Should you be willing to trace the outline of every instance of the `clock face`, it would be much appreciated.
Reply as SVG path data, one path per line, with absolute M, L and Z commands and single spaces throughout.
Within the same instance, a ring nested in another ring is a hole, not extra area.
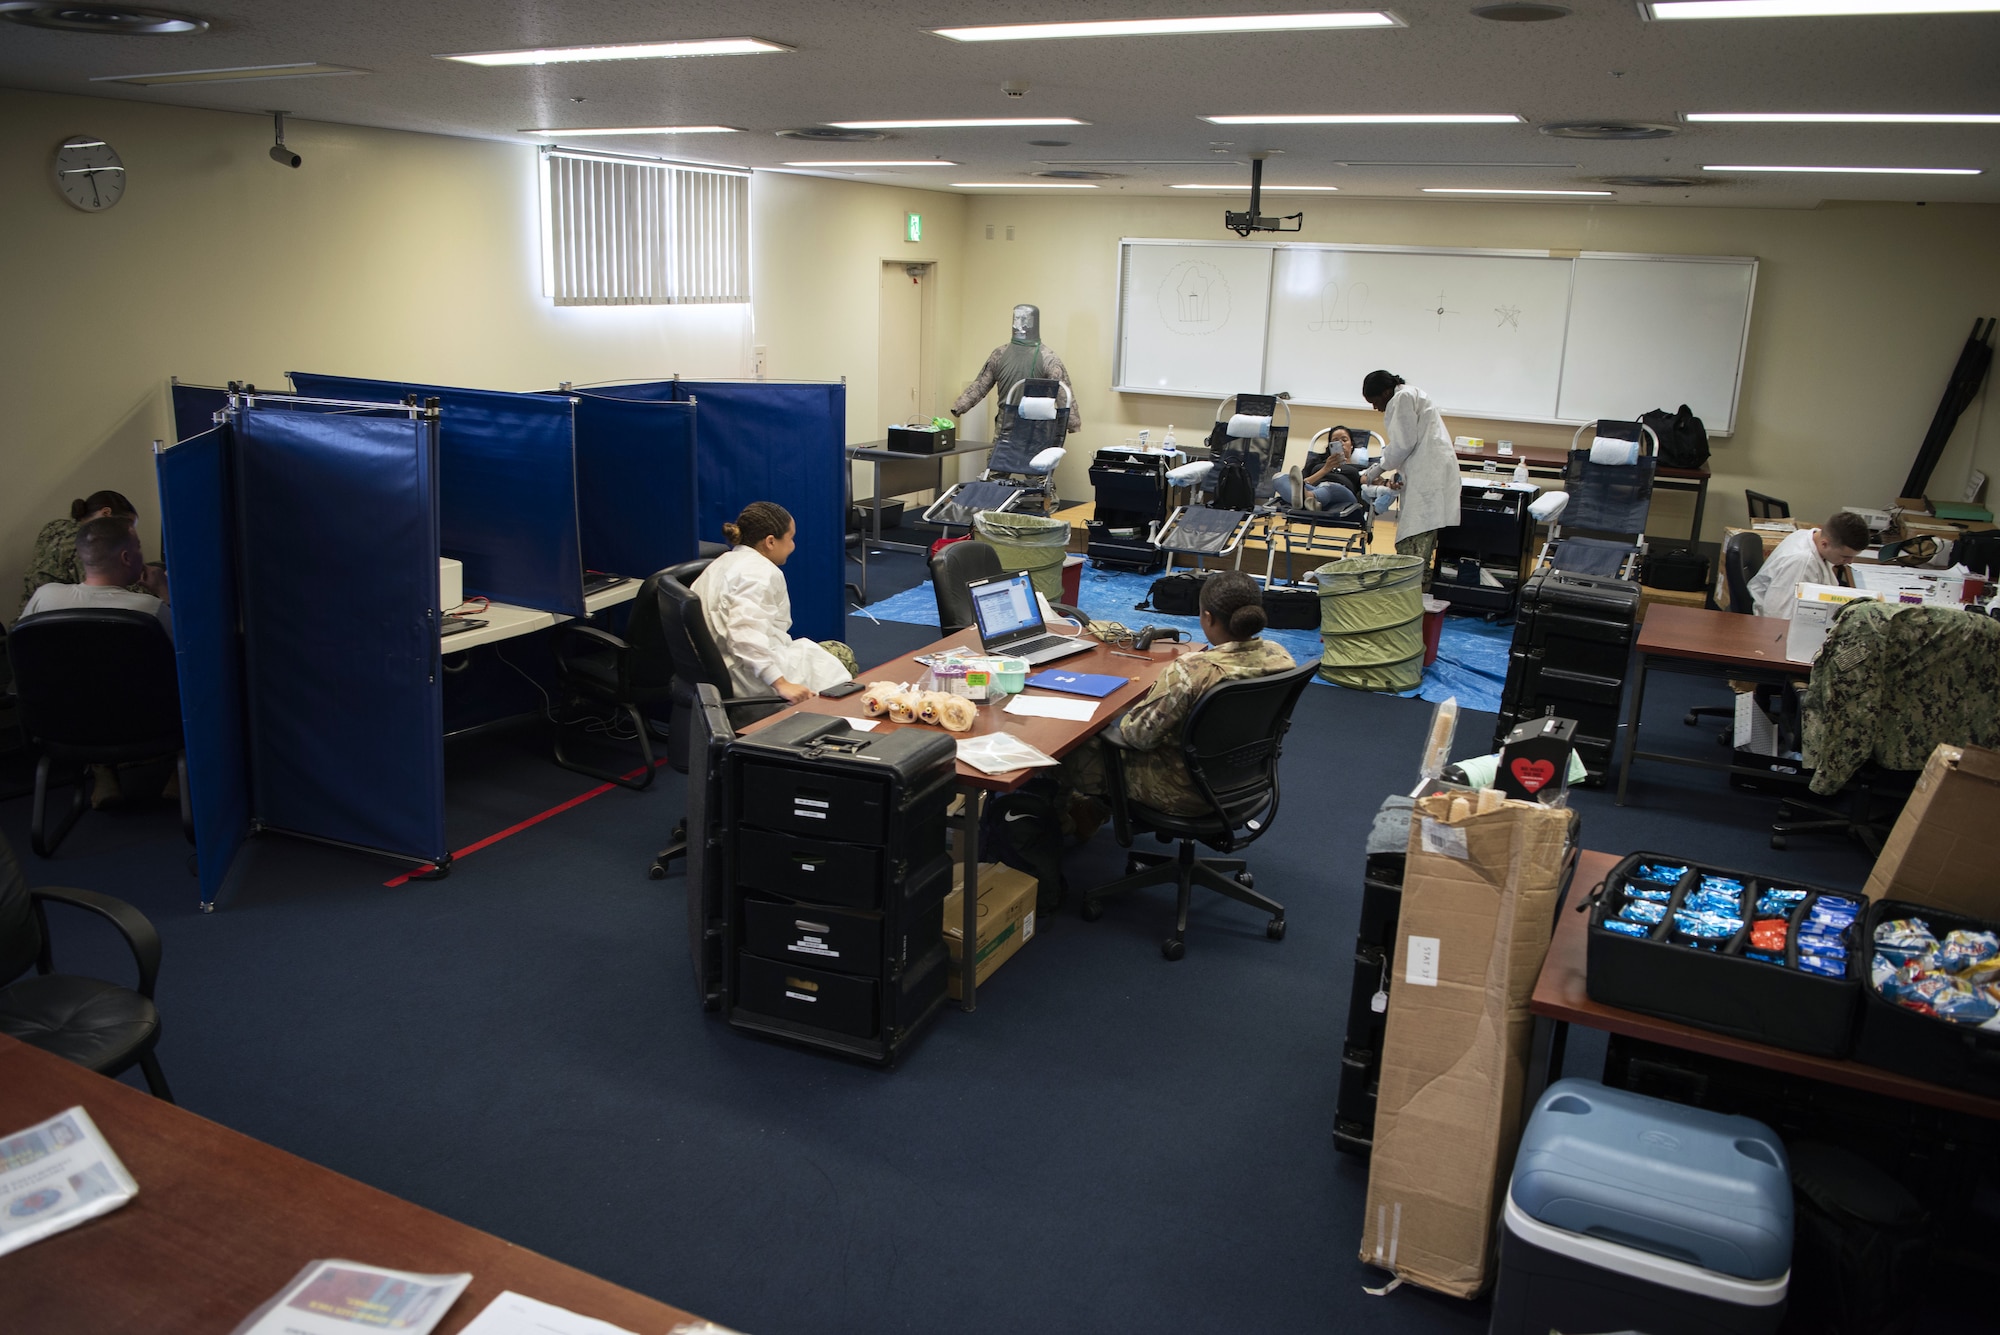
M 90 135 L 75 135 L 64 141 L 56 150 L 53 167 L 56 185 L 62 196 L 79 209 L 94 212 L 108 209 L 118 202 L 125 188 L 125 170 L 118 155 L 107 142 Z

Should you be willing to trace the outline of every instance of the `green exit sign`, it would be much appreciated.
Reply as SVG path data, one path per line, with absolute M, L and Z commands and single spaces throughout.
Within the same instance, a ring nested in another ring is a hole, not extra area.
M 913 243 L 922 241 L 922 218 L 920 213 L 910 212 L 906 214 L 906 240 Z

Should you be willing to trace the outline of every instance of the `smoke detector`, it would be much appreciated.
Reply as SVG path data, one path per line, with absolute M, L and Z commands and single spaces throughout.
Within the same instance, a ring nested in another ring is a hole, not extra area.
M 114 35 L 151 35 L 196 33 L 208 30 L 208 20 L 169 11 L 118 5 L 37 3 L 0 3 L 0 18 L 24 26 L 62 31 Z
M 879 131 L 839 128 L 828 126 L 812 126 L 775 131 L 778 137 L 818 142 L 844 143 L 873 142 L 888 139 L 888 135 Z
M 1675 126 L 1653 123 L 1597 120 L 1546 124 L 1539 127 L 1539 133 L 1553 137 L 1592 140 L 1647 140 L 1669 137 L 1678 133 Z

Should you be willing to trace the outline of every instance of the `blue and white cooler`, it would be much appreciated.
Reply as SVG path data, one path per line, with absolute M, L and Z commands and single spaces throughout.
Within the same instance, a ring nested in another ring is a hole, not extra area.
M 1753 1119 L 1708 1112 L 1574 1078 L 1552 1084 L 1537 1103 L 1525 1128 L 1506 1201 L 1490 1333 L 1638 1331 L 1651 1335 L 1764 1335 L 1777 1329 L 1785 1312 L 1792 1248 L 1792 1200 L 1786 1156 L 1777 1134 Z

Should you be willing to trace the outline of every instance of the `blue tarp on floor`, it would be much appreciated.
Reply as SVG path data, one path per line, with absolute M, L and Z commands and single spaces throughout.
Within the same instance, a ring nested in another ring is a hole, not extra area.
M 1464 617 L 1446 617 L 1438 659 L 1426 669 L 1420 687 L 1406 694 L 1434 702 L 1455 696 L 1463 709 L 1498 712 L 1512 634 L 1512 624 L 1495 625 Z M 1119 621 L 1131 627 L 1147 624 L 1181 627 L 1195 641 L 1201 637 L 1197 619 L 1136 610 L 1135 605 L 1145 601 L 1155 576 L 1085 567 L 1080 588 L 1079 606 L 1093 618 Z M 868 606 L 867 613 L 879 620 L 934 627 L 939 624 L 932 586 L 926 582 Z M 1298 662 L 1317 661 L 1323 651 L 1317 631 L 1279 630 L 1266 632 L 1266 637 L 1284 646 Z

